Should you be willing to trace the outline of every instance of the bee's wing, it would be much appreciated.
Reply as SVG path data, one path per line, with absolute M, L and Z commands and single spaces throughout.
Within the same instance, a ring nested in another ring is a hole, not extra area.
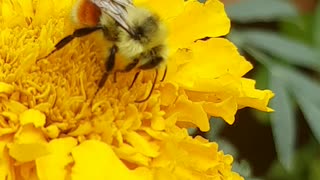
M 129 25 L 126 20 L 128 14 L 126 8 L 128 7 L 132 7 L 133 5 L 132 0 L 91 0 L 92 2 L 98 6 L 101 10 L 109 15 L 125 30 L 129 33 L 131 33 L 131 29 L 130 29 Z

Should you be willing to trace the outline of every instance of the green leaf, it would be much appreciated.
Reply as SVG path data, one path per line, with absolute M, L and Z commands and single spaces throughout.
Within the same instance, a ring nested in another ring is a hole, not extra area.
M 313 24 L 313 35 L 314 43 L 315 47 L 320 48 L 320 4 L 319 2 L 315 11 L 314 19 Z
M 234 3 L 227 6 L 226 7 L 226 11 L 231 20 L 240 22 L 245 23 L 251 22 L 270 21 L 274 21 L 280 19 L 296 16 L 298 15 L 298 13 L 296 9 L 293 5 L 293 4 L 288 1 L 266 0 L 245 0 L 241 1 L 237 2 L 239 3 Z
M 283 72 L 283 76 L 281 78 L 286 80 L 286 84 L 288 84 L 289 88 L 296 98 L 302 97 L 308 101 L 316 106 L 320 107 L 320 95 L 319 97 L 320 90 L 320 86 L 319 82 L 313 79 L 298 71 L 291 68 L 285 67 L 287 68 L 282 67 L 281 70 Z
M 233 164 L 232 169 L 232 171 L 234 171 L 238 173 L 242 176 L 246 178 L 247 180 L 247 178 L 252 176 L 252 169 L 248 161 L 244 160 L 242 160 L 239 162 L 235 161 Z
M 273 56 L 280 58 L 288 63 L 293 65 L 297 65 L 315 70 L 316 71 L 320 72 L 320 66 L 319 55 L 316 50 L 311 47 L 307 45 L 291 39 L 284 37 L 277 33 L 259 30 L 245 30 L 247 31 L 238 32 L 238 35 L 242 36 L 242 40 L 244 40 L 247 46 L 254 47 L 262 50 Z
M 286 75 L 289 80 L 290 77 L 291 81 L 287 81 L 290 86 L 290 89 L 293 93 L 309 125 L 309 126 L 318 142 L 320 142 L 320 123 L 319 119 L 320 115 L 320 95 L 319 97 L 320 89 L 320 85 L 319 83 L 303 74 L 293 70 L 287 70 Z
M 314 104 L 313 103 L 302 96 L 295 97 L 298 99 L 298 102 L 303 113 L 309 125 L 309 126 L 318 142 L 320 142 L 320 124 L 319 120 L 320 114 L 320 107 Z
M 271 123 L 278 157 L 283 166 L 288 170 L 292 169 L 295 143 L 296 137 L 296 129 L 294 111 L 292 103 L 287 91 L 284 85 L 284 82 L 280 79 L 276 76 L 272 74 L 270 78 L 270 87 L 272 91 L 276 94 L 275 98 L 271 102 L 271 107 L 276 111 L 271 114 Z
M 292 39 L 298 40 L 304 43 L 312 45 L 314 40 L 313 39 L 313 21 L 314 17 L 312 15 L 308 14 L 302 14 L 298 17 L 289 19 L 288 21 L 282 22 L 279 23 L 279 26 L 281 34 L 283 34 L 291 38 Z
M 284 167 L 288 170 L 292 169 L 292 167 L 296 137 L 296 126 L 295 121 L 294 110 L 291 99 L 290 99 L 286 84 L 286 72 L 281 69 L 275 62 L 275 60 L 262 53 L 254 48 L 246 47 L 245 50 L 249 53 L 260 62 L 261 62 L 268 68 L 271 73 L 269 75 L 269 81 L 270 89 L 275 93 L 275 97 L 271 100 L 270 106 L 276 111 L 270 114 L 272 128 L 276 149 L 278 156 L 279 160 Z
M 320 165 L 320 160 L 318 157 L 317 159 L 313 159 L 312 163 L 311 161 L 310 174 L 310 178 L 308 179 L 313 180 L 319 180 L 320 178 L 320 173 L 319 169 Z
M 277 74 L 278 78 L 283 80 L 283 84 L 289 87 L 290 91 L 294 96 L 296 98 L 299 105 L 309 125 L 309 126 L 318 142 L 320 142 L 320 124 L 319 120 L 320 114 L 320 95 L 319 97 L 320 89 L 320 84 L 316 81 L 301 73 L 291 68 L 279 66 L 278 67 L 274 66 L 275 67 L 271 70 Z M 279 95 L 275 92 L 277 97 Z

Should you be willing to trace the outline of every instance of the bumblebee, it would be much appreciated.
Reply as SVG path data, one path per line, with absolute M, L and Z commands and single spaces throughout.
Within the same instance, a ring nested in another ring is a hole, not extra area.
M 124 72 L 128 72 L 135 68 L 142 70 L 155 69 L 156 74 L 150 92 L 147 97 L 141 100 L 134 101 L 140 103 L 149 99 L 151 95 L 158 77 L 158 68 L 165 62 L 167 54 L 167 50 L 165 41 L 166 37 L 166 30 L 159 17 L 147 10 L 139 7 L 134 6 L 131 0 L 78 0 L 74 7 L 73 15 L 75 22 L 84 26 L 83 28 L 77 29 L 70 35 L 66 36 L 55 45 L 55 49 L 43 58 L 46 58 L 58 50 L 62 48 L 74 39 L 85 36 L 97 31 L 102 31 L 106 40 L 112 43 L 108 56 L 105 62 L 105 72 L 98 84 L 98 88 L 95 94 L 96 95 L 103 86 L 111 73 Z M 127 63 L 123 69 L 115 69 L 116 53 L 120 53 Z M 139 75 L 140 71 L 137 71 L 129 88 L 131 88 Z M 161 81 L 165 78 L 167 67 L 165 67 L 164 75 Z

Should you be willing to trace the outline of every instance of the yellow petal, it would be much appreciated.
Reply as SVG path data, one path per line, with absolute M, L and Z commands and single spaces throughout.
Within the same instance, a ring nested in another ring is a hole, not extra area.
M 133 146 L 124 143 L 118 148 L 114 148 L 114 151 L 120 159 L 124 159 L 128 162 L 131 162 L 138 165 L 143 166 L 147 166 L 150 164 L 151 158 L 148 157 L 138 152 L 137 151 Z
M 9 121 L 16 123 L 18 122 L 18 115 L 12 112 L 8 111 L 4 111 L 0 114 L 3 115 L 5 117 L 9 119 Z
M 161 100 L 161 104 L 165 106 L 169 106 L 170 105 L 175 101 L 178 94 L 178 86 L 174 84 L 170 83 L 167 83 L 162 87 L 160 89 L 162 95 L 160 96 Z
M 13 92 L 14 88 L 12 85 L 2 82 L 0 82 L 0 93 L 5 93 L 9 94 Z
M 167 138 L 162 141 L 161 148 L 162 149 L 161 154 L 152 161 L 152 166 L 157 167 L 153 174 L 157 177 L 161 177 L 163 179 L 220 179 L 226 179 L 232 175 L 231 168 L 231 163 L 233 159 L 229 156 L 224 154 L 220 151 L 218 151 L 218 145 L 215 143 L 211 143 L 207 140 L 203 138 L 198 136 L 192 139 L 186 132 L 181 131 Z M 220 172 L 224 174 L 218 173 Z
M 26 17 L 33 17 L 34 13 L 33 4 L 32 0 L 22 0 L 24 1 L 19 1 L 20 6 L 22 10 L 23 15 Z
M 36 171 L 34 162 L 27 162 L 25 163 L 24 163 L 20 165 L 19 165 L 15 168 L 16 172 L 15 175 L 15 179 L 21 179 L 26 180 L 24 179 L 31 180 L 38 180 L 38 178 L 36 174 Z
M 15 134 L 13 143 L 8 144 L 9 152 L 10 156 L 20 162 L 26 162 L 34 160 L 49 153 L 48 146 L 45 138 L 41 130 L 34 127 L 35 126 L 29 125 L 25 125 Z
M 8 145 L 9 149 L 9 153 L 11 157 L 12 157 L 19 162 L 26 162 L 34 160 L 42 156 L 49 154 L 48 148 L 46 144 L 40 143 L 21 144 L 19 144 L 13 143 L 15 144 Z
M 141 121 L 139 116 L 139 112 L 137 108 L 137 107 L 132 104 L 129 104 L 126 109 L 124 119 L 125 120 L 123 124 L 121 125 L 121 129 L 131 130 L 135 130 L 139 128 L 141 125 Z
M 72 154 L 75 163 L 72 169 L 72 173 L 71 178 L 74 180 L 85 180 L 92 179 L 96 180 L 117 179 L 140 179 L 136 175 L 131 172 L 118 158 L 109 145 L 99 141 L 89 140 L 82 143 L 78 146 L 73 149 Z
M 182 11 L 184 7 L 184 1 L 182 0 L 161 0 L 163 1 L 155 0 L 135 0 L 134 3 L 136 5 L 140 7 L 143 7 L 153 12 L 159 16 L 161 20 L 165 21 L 169 21 L 174 17 L 178 16 Z
M 146 139 L 144 137 L 133 131 L 129 132 L 125 135 L 125 140 L 129 143 L 140 153 L 144 155 L 152 157 L 156 157 L 158 154 L 158 146 L 155 146 L 157 145 L 151 143 Z
M 156 179 L 152 177 L 152 173 L 150 169 L 146 167 L 139 167 L 137 168 L 133 171 L 137 176 L 144 177 L 140 179 L 148 180 L 152 180 Z
M 156 130 L 160 131 L 165 130 L 165 125 L 166 121 L 161 115 L 160 117 L 156 117 L 151 119 L 151 127 Z
M 174 104 L 172 108 L 169 110 L 173 113 L 178 113 L 178 122 L 183 123 L 191 123 L 195 125 L 200 128 L 201 131 L 207 131 L 210 129 L 209 124 L 207 113 L 204 110 L 201 104 L 202 103 L 193 103 L 192 101 L 188 100 L 186 96 L 181 95 Z M 166 113 L 170 116 L 171 113 Z
M 7 101 L 6 101 L 3 103 L 4 105 L 8 110 L 8 111 L 12 112 L 16 114 L 19 114 L 27 110 L 28 108 L 24 105 L 17 101 L 11 100 Z
M 93 129 L 91 123 L 92 122 L 86 121 L 80 124 L 79 125 L 75 130 L 69 133 L 67 133 L 71 136 L 78 136 L 86 134 L 89 134 Z
M 219 38 L 212 38 L 206 41 L 198 41 L 190 46 L 189 51 L 183 52 L 185 53 L 180 52 L 180 55 L 174 58 L 180 58 L 181 56 L 185 59 L 186 58 L 192 58 L 182 66 L 178 67 L 178 71 L 174 80 L 180 85 L 189 89 L 208 92 L 209 91 L 215 91 L 207 87 L 207 91 L 204 90 L 204 87 L 195 86 L 198 81 L 205 81 L 198 85 L 203 85 L 211 79 L 211 81 L 219 81 L 219 77 L 226 77 L 230 76 L 235 78 L 239 78 L 249 71 L 253 66 L 241 56 L 240 56 L 235 47 L 232 43 L 225 39 Z M 189 56 L 182 56 L 187 53 Z
M 169 28 L 169 45 L 172 51 L 180 47 L 185 47 L 192 43 L 196 40 L 201 39 L 207 37 L 216 37 L 225 35 L 229 32 L 230 26 L 230 21 L 225 13 L 223 4 L 217 0 L 209 0 L 204 4 L 201 3 L 195 0 L 192 0 L 185 3 L 184 11 L 175 18 L 170 21 Z M 168 5 L 169 7 L 172 5 Z
M 21 26 L 25 26 L 26 24 L 25 20 L 23 15 L 18 13 L 12 13 L 16 11 L 15 9 L 20 6 L 18 4 L 15 0 L 14 2 L 8 1 L 4 1 L 2 5 L 1 16 L 3 20 L 3 24 L 8 27 Z M 21 12 L 21 9 L 20 10 Z
M 230 97 L 230 98 L 223 101 L 219 103 L 215 103 L 211 102 L 204 103 L 203 108 L 204 106 L 205 111 L 212 116 L 219 117 L 220 117 L 225 120 L 228 124 L 233 124 L 235 120 L 235 115 L 238 109 L 237 103 L 235 100 L 235 98 Z
M 48 149 L 50 150 L 50 154 L 36 159 L 37 174 L 40 180 L 60 180 L 66 179 L 67 172 L 66 168 L 68 164 L 72 162 L 73 160 L 70 154 L 69 154 L 73 148 L 77 145 L 77 143 L 76 139 L 72 138 L 63 138 L 59 139 L 53 140 L 49 142 Z
M 242 81 L 243 92 L 239 98 L 239 101 L 238 99 L 241 108 L 246 107 L 250 107 L 255 108 L 259 110 L 267 112 L 271 112 L 273 111 L 272 109 L 268 107 L 269 100 L 274 96 L 273 92 L 269 90 L 259 90 L 255 89 L 255 81 L 250 79 L 247 79 L 243 78 Z
M 29 109 L 20 114 L 20 119 L 19 117 L 20 123 L 21 125 L 32 124 L 36 127 L 43 127 L 46 121 L 46 119 L 45 115 L 38 110 L 33 109 Z
M 11 158 L 10 158 L 8 154 L 7 144 L 11 141 L 11 137 L 9 136 L 4 136 L 0 137 L 0 179 L 6 179 L 14 178 L 11 176 L 14 176 L 13 167 L 13 162 Z
M 37 128 L 36 129 L 33 125 L 29 124 L 30 125 L 25 125 L 19 129 L 14 136 L 14 143 L 28 144 L 29 143 L 47 143 L 47 141 L 41 129 Z
M 11 134 L 15 132 L 16 132 L 17 128 L 0 128 L 0 136 L 6 135 L 7 134 Z
M 69 137 L 65 137 L 67 138 L 63 138 L 55 139 L 49 142 L 49 148 L 51 153 L 58 154 L 66 154 L 70 153 L 73 148 L 77 145 L 77 140 L 75 138 Z
M 52 139 L 56 138 L 58 137 L 60 133 L 60 129 L 55 125 L 49 125 L 49 126 L 45 128 L 45 132 L 48 137 Z

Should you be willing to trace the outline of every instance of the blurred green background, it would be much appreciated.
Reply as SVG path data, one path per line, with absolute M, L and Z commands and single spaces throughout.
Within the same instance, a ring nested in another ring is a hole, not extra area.
M 257 80 L 257 89 L 271 89 L 276 95 L 269 105 L 276 111 L 270 114 L 248 109 L 240 110 L 237 115 L 235 124 L 231 126 L 227 125 L 219 119 L 211 118 L 212 130 L 206 134 L 198 131 L 193 133 L 200 134 L 212 141 L 218 142 L 221 150 L 234 156 L 235 160 L 233 170 L 241 174 L 245 179 L 252 180 L 264 179 L 269 180 L 320 180 L 320 77 L 320 2 L 316 0 L 224 0 L 226 11 L 232 22 L 232 32 L 226 37 L 236 44 L 240 52 L 256 67 L 246 76 Z

